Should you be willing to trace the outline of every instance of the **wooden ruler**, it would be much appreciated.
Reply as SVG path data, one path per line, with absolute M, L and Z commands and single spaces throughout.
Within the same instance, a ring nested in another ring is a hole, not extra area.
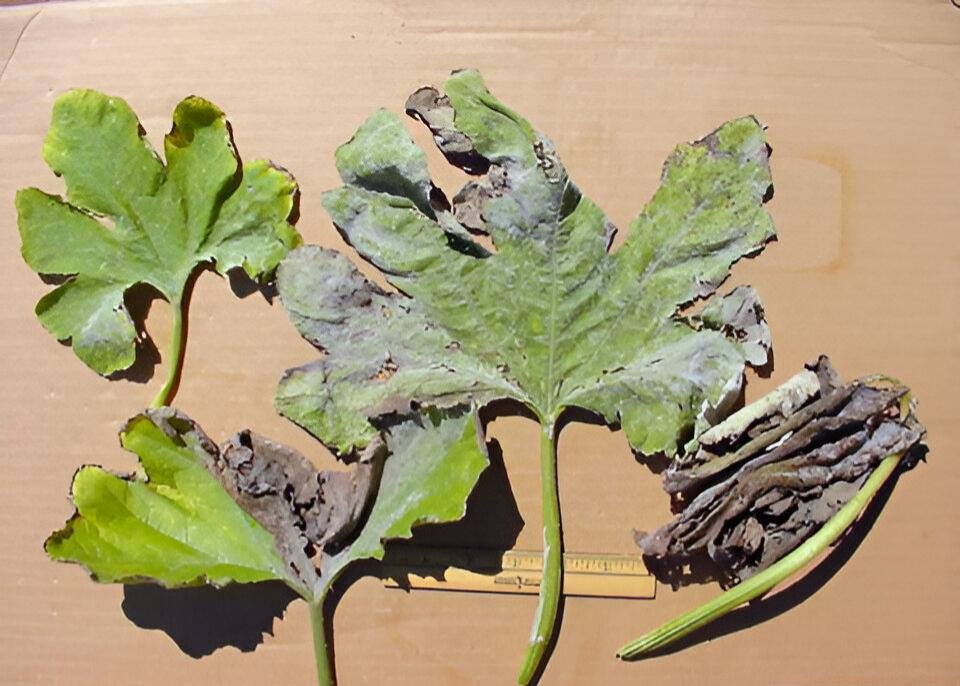
M 432 548 L 404 546 L 392 546 L 383 570 L 385 574 L 384 585 L 393 588 L 532 594 L 538 593 L 541 579 L 542 552 L 517 550 L 484 550 L 438 547 Z M 640 555 L 564 553 L 564 595 L 576 596 L 652 599 L 656 593 L 656 579 L 647 570 Z

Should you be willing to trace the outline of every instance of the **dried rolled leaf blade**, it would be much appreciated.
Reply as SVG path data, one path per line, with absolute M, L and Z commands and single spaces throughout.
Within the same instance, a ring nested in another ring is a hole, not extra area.
M 542 597 L 556 598 L 560 587 L 559 509 L 555 480 L 555 422 L 567 407 L 581 407 L 623 427 L 631 447 L 644 454 L 674 453 L 681 442 L 707 428 L 741 390 L 745 366 L 766 364 L 770 337 L 755 291 L 738 287 L 693 315 L 680 314 L 687 304 L 712 297 L 737 259 L 758 253 L 774 235 L 773 223 L 762 206 L 772 189 L 763 127 L 752 116 L 733 120 L 695 143 L 678 146 L 665 164 L 659 189 L 633 224 L 624 245 L 611 253 L 612 224 L 570 179 L 551 141 L 489 92 L 476 70 L 454 72 L 441 91 L 421 88 L 406 103 L 407 112 L 427 125 L 448 161 L 474 176 L 450 201 L 431 182 L 425 159 L 397 117 L 382 109 L 371 116 L 335 155 L 343 186 L 324 195 L 324 205 L 338 230 L 362 258 L 381 270 L 395 292 L 372 285 L 341 254 L 309 245 L 291 253 L 278 270 L 278 290 L 295 326 L 324 354 L 313 362 L 287 371 L 277 388 L 277 409 L 342 454 L 361 450 L 379 435 L 380 422 L 468 403 L 483 404 L 503 397 L 517 400 L 539 417 L 543 430 L 541 457 L 547 549 Z M 540 605 L 528 664 L 538 663 L 552 632 L 555 601 Z M 472 238 L 476 233 L 490 236 L 492 251 Z M 527 665 L 520 681 L 530 681 L 533 667 Z
M 687 454 L 676 459 L 664 473 L 664 485 L 681 509 L 674 520 L 652 533 L 637 537 L 649 566 L 662 580 L 680 583 L 688 566 L 709 558 L 721 583 L 732 584 L 749 578 L 779 561 L 835 516 L 853 498 L 876 467 L 889 455 L 904 455 L 920 442 L 926 432 L 904 400 L 910 391 L 899 383 L 873 378 L 842 384 L 826 357 L 822 357 L 774 391 L 705 432 Z
M 857 519 L 882 487 L 901 465 L 906 455 L 893 454 L 884 458 L 870 474 L 859 491 L 828 521 L 805 541 L 778 561 L 742 582 L 726 590 L 719 596 L 669 621 L 621 647 L 616 654 L 619 659 L 638 660 L 651 655 L 694 631 L 707 625 L 740 606 L 760 597 L 802 569 L 842 536 Z
M 878 375 L 844 384 L 824 355 L 768 395 L 746 406 L 700 435 L 665 473 L 664 487 L 674 496 L 678 511 L 676 518 L 653 533 L 636 536 L 648 566 L 660 579 L 677 584 L 688 578 L 697 561 L 710 560 L 714 576 L 729 587 L 721 595 L 669 621 L 620 648 L 617 657 L 628 660 L 642 659 L 764 594 L 808 565 L 845 533 L 892 474 L 915 463 L 925 430 L 918 420 L 909 390 L 896 380 Z

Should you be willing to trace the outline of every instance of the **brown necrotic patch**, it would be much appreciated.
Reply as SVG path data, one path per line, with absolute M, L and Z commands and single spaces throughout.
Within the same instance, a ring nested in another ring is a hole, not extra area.
M 675 519 L 652 533 L 637 535 L 648 565 L 662 580 L 680 584 L 693 568 L 713 567 L 712 574 L 726 584 L 745 579 L 763 570 L 793 550 L 849 502 L 878 463 L 889 455 L 904 453 L 921 440 L 925 430 L 902 405 L 906 387 L 867 380 L 843 385 L 827 359 L 823 358 L 767 396 L 738 412 L 700 436 L 696 451 L 676 460 L 665 473 L 664 483 L 678 513 Z
M 389 355 L 380 366 L 373 376 L 369 377 L 371 381 L 385 382 L 395 375 L 399 368 L 396 362 Z

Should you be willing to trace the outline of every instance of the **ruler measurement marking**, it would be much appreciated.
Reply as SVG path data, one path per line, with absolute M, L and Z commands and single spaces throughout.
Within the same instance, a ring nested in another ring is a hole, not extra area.
M 458 548 L 423 548 L 411 546 L 397 546 L 391 549 L 385 567 L 397 577 L 406 576 L 403 588 L 417 589 L 512 593 L 535 593 L 541 583 L 542 552 L 534 551 L 473 550 Z M 602 597 L 655 598 L 656 581 L 647 571 L 639 555 L 590 553 L 565 553 L 563 558 L 565 574 L 564 593 L 568 595 Z M 386 577 L 383 582 L 389 587 L 401 587 L 396 581 Z

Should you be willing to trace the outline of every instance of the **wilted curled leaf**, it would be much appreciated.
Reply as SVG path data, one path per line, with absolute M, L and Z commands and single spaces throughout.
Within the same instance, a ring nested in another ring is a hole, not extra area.
M 705 555 L 718 565 L 723 582 L 746 579 L 786 556 L 841 509 L 856 494 L 873 469 L 887 456 L 904 453 L 921 440 L 925 432 L 903 400 L 908 388 L 876 377 L 842 384 L 827 358 L 823 357 L 774 391 L 703 433 L 690 453 L 675 460 L 664 476 L 664 487 L 683 507 L 676 519 L 651 534 L 637 536 L 649 566 L 664 580 L 678 581 L 685 565 Z
M 212 263 L 221 274 L 240 266 L 252 279 L 266 276 L 301 239 L 288 220 L 293 210 L 298 186 L 287 172 L 262 159 L 241 165 L 225 115 L 218 107 L 199 97 L 186 98 L 174 109 L 172 130 L 164 139 L 166 166 L 147 141 L 137 117 L 125 101 L 95 91 L 78 89 L 65 93 L 56 102 L 42 154 L 53 172 L 65 180 L 67 201 L 34 188 L 23 189 L 16 196 L 23 257 L 37 273 L 69 277 L 37 303 L 36 312 L 43 325 L 60 340 L 70 339 L 77 356 L 101 375 L 124 369 L 134 363 L 136 330 L 124 303 L 125 292 L 136 284 L 151 284 L 172 304 L 178 317 L 186 283 L 201 263 Z
M 208 583 L 251 582 L 278 578 L 303 593 L 309 581 L 300 575 L 305 569 L 293 569 L 280 553 L 271 532 L 241 508 L 215 478 L 221 456 L 216 446 L 191 419 L 169 408 L 146 411 L 130 420 L 121 432 L 121 445 L 139 456 L 142 473 L 121 477 L 95 466 L 84 466 L 76 473 L 71 491 L 78 512 L 67 523 L 65 528 L 51 535 L 44 547 L 53 559 L 81 563 L 98 581 L 127 583 L 151 580 L 170 587 Z
M 301 453 L 249 431 L 244 431 L 227 441 L 221 449 L 216 465 L 216 474 L 223 486 L 243 509 L 250 513 L 281 541 L 295 534 L 297 548 L 306 549 L 303 538 L 316 550 L 322 550 L 341 541 L 353 531 L 366 507 L 371 493 L 375 492 L 382 464 L 382 454 L 377 453 L 358 463 L 352 471 L 318 471 Z
M 354 560 L 383 556 L 383 541 L 411 536 L 411 527 L 425 523 L 458 520 L 464 513 L 466 500 L 487 460 L 474 412 L 401 424 L 385 432 L 387 449 L 392 453 L 384 466 L 384 450 L 373 451 L 350 472 L 319 471 L 298 452 L 244 430 L 218 448 L 190 418 L 170 408 L 150 409 L 129 421 L 121 434 L 122 445 L 138 455 L 144 473 L 123 477 L 89 465 L 78 471 L 71 491 L 78 511 L 62 530 L 51 535 L 45 547 L 53 559 L 81 563 L 101 582 L 153 581 L 171 587 L 208 583 L 251 582 L 274 579 L 283 581 L 311 603 L 319 601 L 345 566 Z

